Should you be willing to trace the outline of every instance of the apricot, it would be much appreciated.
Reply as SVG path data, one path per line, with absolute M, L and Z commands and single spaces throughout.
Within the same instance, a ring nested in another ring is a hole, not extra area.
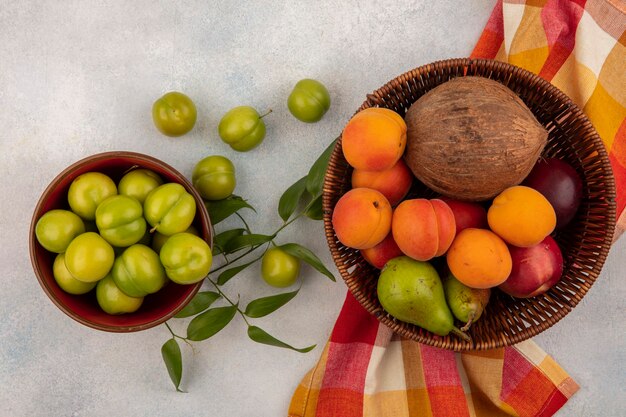
M 339 241 L 346 246 L 357 249 L 366 249 L 374 247 L 382 241 L 390 231 L 392 214 L 392 208 L 385 196 L 376 190 L 365 188 L 356 188 L 349 191 L 340 198 L 335 206 L 332 216 L 332 225 Z
M 374 189 L 382 193 L 388 200 L 392 206 L 396 206 L 407 194 L 412 184 L 413 179 L 413 175 L 404 161 L 400 159 L 389 169 L 381 171 L 368 171 L 357 169 L 354 170 L 352 176 L 352 188 L 362 187 Z
M 405 148 L 407 127 L 401 116 L 392 110 L 381 108 L 369 108 L 361 111 L 351 118 L 345 127 L 342 134 L 342 150 L 347 162 L 354 168 L 367 171 L 380 171 L 392 168 L 403 155 Z
M 395 209 L 392 219 L 392 233 L 395 241 L 404 254 L 416 260 L 425 261 L 444 254 L 454 240 L 456 228 L 454 214 L 448 205 L 443 201 L 436 199 L 429 200 L 425 199 L 411 199 L 401 202 Z
M 506 243 L 492 231 L 484 229 L 468 228 L 462 231 L 455 238 L 447 253 L 446 258 L 449 269 L 456 278 L 468 287 L 484 289 L 494 287 L 506 281 L 512 271 L 512 258 Z
M 556 228 L 556 216 L 555 211 L 547 199 L 538 191 L 526 186 L 514 186 L 506 189 L 497 196 L 488 210 L 488 222 L 490 229 L 511 245 L 519 247 L 530 247 L 538 244 Z
M 404 255 L 396 243 L 391 232 L 390 232 L 385 239 L 375 246 L 371 248 L 361 250 L 361 253 L 364 259 L 371 265 L 378 269 L 382 269 L 389 260 L 399 256 Z

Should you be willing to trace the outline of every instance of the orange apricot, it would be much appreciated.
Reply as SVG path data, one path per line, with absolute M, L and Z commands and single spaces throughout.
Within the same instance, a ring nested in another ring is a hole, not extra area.
M 374 189 L 382 193 L 389 201 L 392 206 L 397 205 L 407 194 L 413 182 L 413 174 L 401 158 L 394 166 L 389 169 L 381 171 L 368 171 L 357 169 L 353 171 L 351 180 L 353 188 L 363 187 Z
M 487 217 L 490 229 L 511 245 L 519 247 L 530 247 L 538 244 L 556 228 L 556 214 L 550 203 L 540 192 L 525 186 L 514 186 L 506 189 L 496 196 L 488 210 Z
M 394 166 L 404 153 L 406 142 L 406 125 L 402 117 L 394 111 L 383 108 L 369 108 L 361 111 L 352 117 L 345 127 L 342 134 L 342 150 L 347 162 L 354 168 L 369 171 L 379 171 L 389 169 Z
M 425 261 L 444 254 L 450 246 L 455 236 L 456 228 L 454 214 L 448 205 L 442 201 L 437 199 L 430 200 L 424 199 L 410 199 L 400 203 L 394 211 L 392 219 L 392 233 L 395 241 L 404 254 L 416 260 Z
M 508 248 L 505 242 L 493 232 L 485 229 L 468 228 L 461 231 L 455 238 L 447 253 L 446 257 L 448 266 L 453 275 L 462 283 L 473 288 L 490 288 L 502 284 L 509 276 L 512 269 L 512 259 Z
M 346 246 L 357 249 L 366 249 L 374 247 L 382 241 L 390 231 L 392 214 L 392 209 L 387 199 L 378 191 L 366 188 L 356 188 L 349 191 L 340 198 L 335 206 L 332 216 L 333 228 L 339 241 Z

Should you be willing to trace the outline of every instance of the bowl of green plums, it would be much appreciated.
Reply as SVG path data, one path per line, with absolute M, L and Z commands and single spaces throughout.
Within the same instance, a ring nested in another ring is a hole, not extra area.
M 211 267 L 212 229 L 208 213 L 201 197 L 184 175 L 165 163 L 151 156 L 133 152 L 113 151 L 90 156 L 74 163 L 57 175 L 44 191 L 36 206 L 31 222 L 29 242 L 31 262 L 42 289 L 56 306 L 71 318 L 89 327 L 109 332 L 132 332 L 151 328 L 171 318 L 189 302 L 200 288 Z

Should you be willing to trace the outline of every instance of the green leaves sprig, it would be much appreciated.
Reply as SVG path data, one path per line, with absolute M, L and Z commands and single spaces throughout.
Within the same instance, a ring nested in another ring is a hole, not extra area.
M 243 227 L 224 230 L 214 236 L 213 256 L 222 255 L 225 262 L 211 271 L 206 279 L 215 291 L 199 291 L 188 305 L 175 315 L 177 319 L 191 318 L 187 326 L 187 333 L 185 337 L 175 334 L 169 324 L 164 324 L 172 335 L 161 348 L 163 360 L 171 380 L 179 392 L 183 369 L 182 356 L 178 340 L 188 343 L 202 341 L 212 337 L 224 328 L 238 315 L 243 319 L 247 326 L 248 337 L 254 342 L 304 353 L 311 351 L 316 345 L 298 348 L 284 342 L 271 335 L 259 327 L 251 324 L 249 320 L 264 317 L 275 312 L 294 298 L 301 289 L 263 297 L 252 300 L 242 310 L 239 300 L 233 301 L 221 287 L 241 272 L 261 259 L 270 245 L 276 245 L 274 241 L 281 231 L 302 217 L 320 221 L 323 217 L 322 198 L 323 180 L 330 156 L 335 144 L 334 140 L 314 163 L 306 176 L 299 179 L 284 191 L 278 202 L 278 215 L 284 222 L 270 235 L 253 233 L 240 211 L 246 209 L 257 212 L 243 197 L 233 195 L 221 201 L 205 202 L 213 226 L 234 215 L 240 219 Z M 334 282 L 335 277 L 312 251 L 299 243 L 286 243 L 277 247 L 306 263 Z M 217 307 L 210 307 L 221 298 L 228 305 Z

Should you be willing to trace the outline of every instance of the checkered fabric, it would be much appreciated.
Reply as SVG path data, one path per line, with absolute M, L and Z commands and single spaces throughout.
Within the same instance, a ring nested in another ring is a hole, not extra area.
M 578 390 L 578 386 L 557 363 L 530 340 L 511 347 L 476 352 L 458 353 L 434 348 L 399 337 L 363 309 L 349 292 L 329 340 L 316 366 L 305 376 L 293 395 L 288 414 L 292 417 L 407 417 L 437 416 L 450 417 L 471 416 L 551 416 Z M 589 117 L 608 149 L 616 180 L 619 223 L 615 238 L 626 228 L 626 52 L 626 3 L 622 0 L 553 0 L 505 1 L 499 0 L 475 49 L 472 56 L 506 61 L 534 72 L 553 83 L 577 103 Z

